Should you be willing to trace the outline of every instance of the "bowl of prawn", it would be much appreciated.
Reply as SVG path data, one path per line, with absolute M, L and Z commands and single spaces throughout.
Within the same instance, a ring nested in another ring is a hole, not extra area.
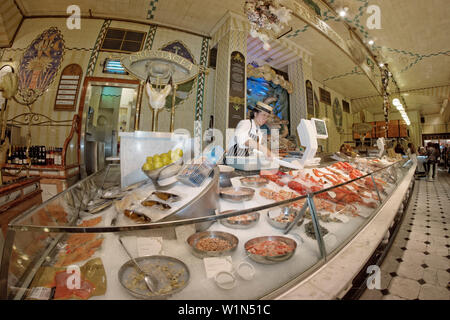
M 254 238 L 246 242 L 244 246 L 246 253 L 250 258 L 256 262 L 264 264 L 273 264 L 285 261 L 291 258 L 294 254 L 297 247 L 297 243 L 292 239 L 286 237 L 278 236 L 264 236 L 260 237 Z

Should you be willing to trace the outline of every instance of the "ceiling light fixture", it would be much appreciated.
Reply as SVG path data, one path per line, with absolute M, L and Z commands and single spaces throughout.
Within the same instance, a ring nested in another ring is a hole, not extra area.
M 371 45 L 375 44 L 374 43 L 374 41 L 373 40 L 369 40 L 368 44 Z
M 401 104 L 401 103 L 399 99 L 398 98 L 394 98 L 392 102 L 394 106 L 402 105 Z
M 339 11 L 339 16 L 341 17 L 345 17 L 346 15 L 346 11 L 343 9 Z
M 380 63 L 379 65 L 382 69 L 384 67 L 384 63 Z

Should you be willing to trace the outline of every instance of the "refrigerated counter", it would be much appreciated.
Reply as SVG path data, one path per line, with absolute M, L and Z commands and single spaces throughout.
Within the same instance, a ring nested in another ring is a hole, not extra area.
M 167 191 L 180 197 L 176 202 L 158 200 L 153 186 L 148 183 L 117 191 L 120 183 L 120 170 L 116 164 L 88 177 L 32 211 L 28 211 L 10 223 L 5 241 L 0 272 L 0 299 L 133 299 L 137 298 L 158 299 L 333 299 L 343 297 L 351 288 L 354 279 L 386 237 L 387 233 L 401 218 L 412 187 L 414 168 L 410 162 L 406 167 L 404 161 L 385 163 L 374 161 L 361 161 L 356 163 L 337 162 L 297 172 L 279 172 L 267 176 L 241 181 L 242 177 L 234 177 L 231 182 L 235 188 L 251 188 L 250 196 L 241 192 L 229 193 L 219 190 L 219 169 L 215 170 L 202 187 L 194 188 L 179 183 Z M 138 272 L 119 239 L 132 256 L 157 279 L 161 286 L 155 294 L 146 289 L 142 274 Z M 81 271 L 81 290 L 59 287 L 73 266 L 78 266 Z M 114 193 L 111 189 L 121 193 L 120 198 L 112 199 Z M 146 199 L 152 207 L 143 209 L 142 204 Z M 339 275 L 329 280 L 330 273 Z M 145 218 L 138 215 L 145 209 Z M 342 263 L 351 264 L 342 270 Z M 167 203 L 170 209 L 160 204 Z

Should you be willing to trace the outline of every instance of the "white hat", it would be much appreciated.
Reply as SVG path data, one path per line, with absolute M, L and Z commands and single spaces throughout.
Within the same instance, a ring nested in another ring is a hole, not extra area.
M 256 103 L 255 109 L 259 111 L 263 111 L 268 113 L 271 114 L 273 109 L 271 106 L 260 101 Z

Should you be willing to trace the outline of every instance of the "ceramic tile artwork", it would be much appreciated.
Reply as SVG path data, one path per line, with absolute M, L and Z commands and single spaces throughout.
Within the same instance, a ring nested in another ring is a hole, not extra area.
M 450 246 L 449 217 L 450 198 L 448 194 L 450 187 L 450 174 L 444 171 L 438 171 L 438 178 L 433 182 L 428 182 L 422 178 L 417 180 L 406 212 L 399 230 L 390 250 L 381 265 L 381 290 L 366 290 L 360 298 L 362 300 L 450 300 Z

